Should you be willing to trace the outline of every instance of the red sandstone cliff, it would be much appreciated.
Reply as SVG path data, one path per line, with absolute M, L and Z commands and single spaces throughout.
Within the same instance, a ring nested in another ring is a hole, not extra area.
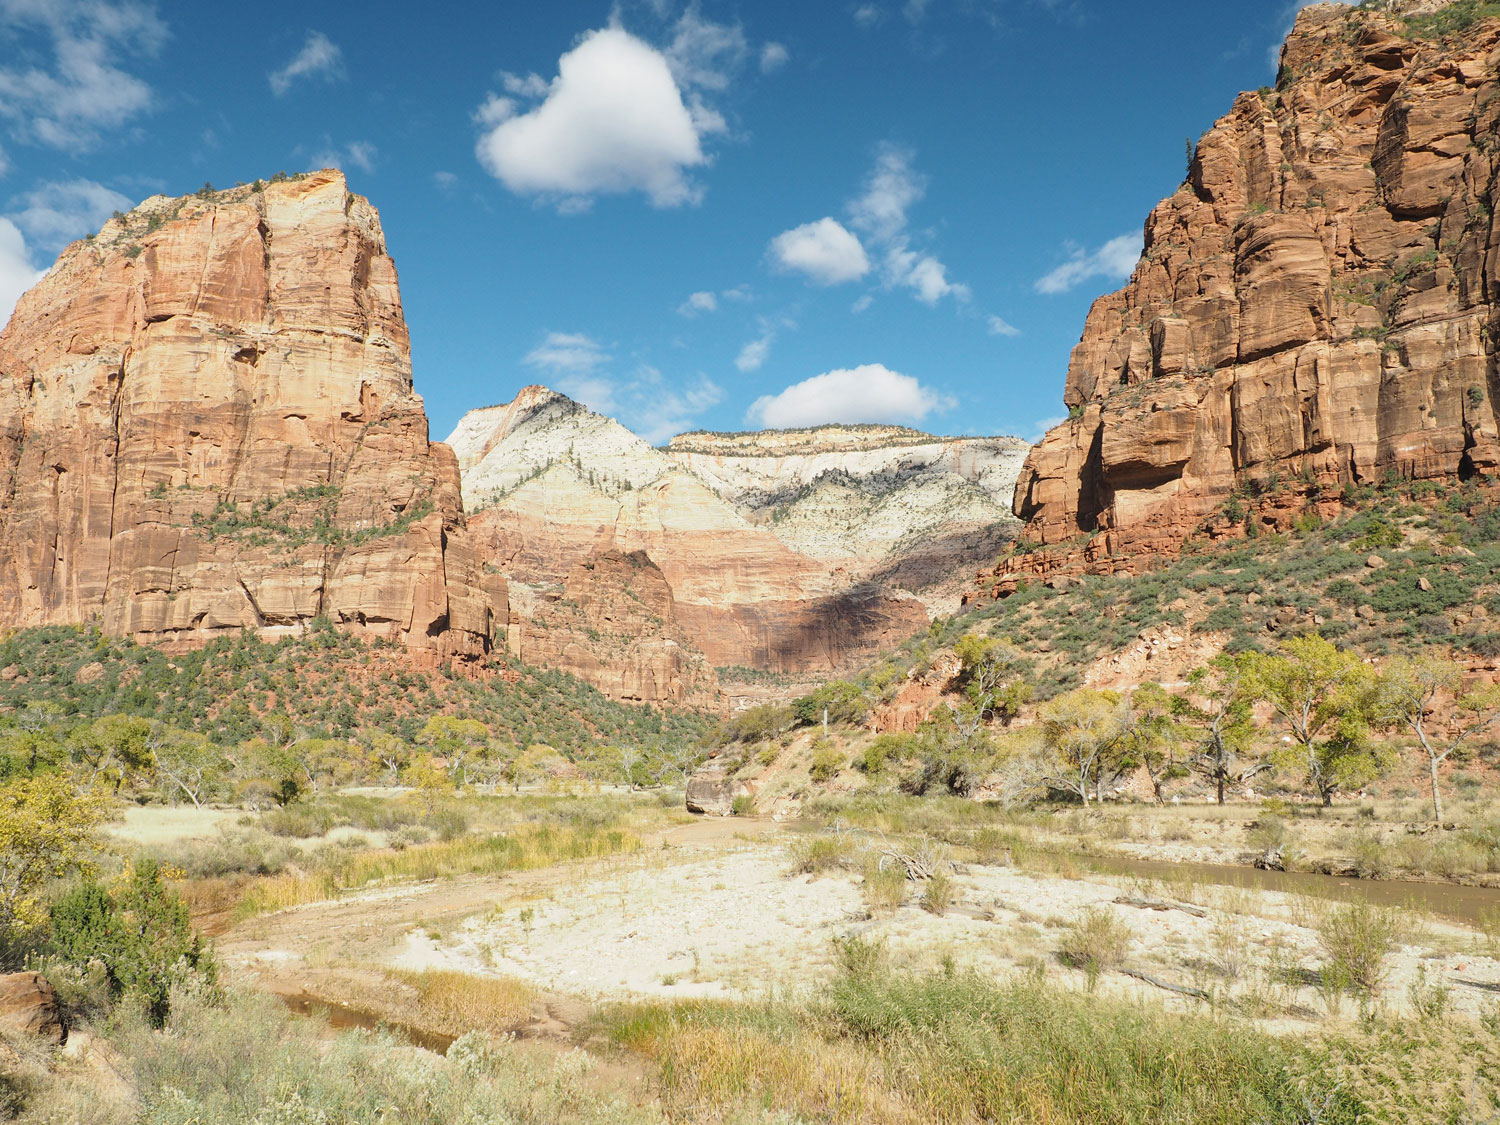
M 0 341 L 0 621 L 15 627 L 97 620 L 110 632 L 151 640 L 198 641 L 247 626 L 275 636 L 325 615 L 343 627 L 441 655 L 479 656 L 489 647 L 489 607 L 467 539 L 456 458 L 445 446 L 430 443 L 421 399 L 413 392 L 409 345 L 396 278 L 375 208 L 348 191 L 341 172 L 323 171 L 283 183 L 174 200 L 157 196 L 64 252 L 50 274 L 20 301 Z
M 1034 448 L 1018 481 L 1013 510 L 1028 523 L 1026 538 L 1054 549 L 1030 564 L 1043 569 L 1069 560 L 1108 570 L 1141 555 L 1172 553 L 1205 523 L 1233 532 L 1234 494 L 1290 490 L 1303 496 L 1384 477 L 1440 478 L 1490 472 L 1500 465 L 1495 340 L 1500 324 L 1500 229 L 1494 214 L 1500 135 L 1500 20 L 1482 21 L 1446 40 L 1422 37 L 1429 29 L 1402 16 L 1441 7 L 1428 2 L 1378 12 L 1325 3 L 1303 10 L 1283 50 L 1279 88 L 1244 94 L 1199 142 L 1188 180 L 1147 220 L 1145 252 L 1126 288 L 1095 302 L 1070 365 L 1064 397 L 1072 416 Z

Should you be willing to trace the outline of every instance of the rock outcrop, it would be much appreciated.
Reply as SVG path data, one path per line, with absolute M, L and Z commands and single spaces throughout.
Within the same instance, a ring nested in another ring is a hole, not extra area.
M 52 984 L 39 974 L 31 972 L 19 972 L 0 975 L 0 1026 L 54 1046 L 64 1043 L 67 1038 L 67 1028 L 55 989 Z
M 1500 20 L 1477 21 L 1460 35 L 1435 39 L 1433 21 L 1409 17 L 1443 7 L 1429 2 L 1369 10 L 1325 3 L 1303 9 L 1283 50 L 1278 87 L 1242 95 L 1197 145 L 1187 180 L 1146 222 L 1144 254 L 1125 289 L 1096 301 L 1070 364 L 1064 398 L 1071 415 L 1033 450 L 1018 481 L 1014 504 L 1030 542 L 1048 548 L 1024 564 L 1034 569 L 1081 564 L 1100 570 L 1126 568 L 1143 556 L 1172 554 L 1195 532 L 1241 534 L 1245 519 L 1287 520 L 1308 499 L 1384 478 L 1441 479 L 1488 473 L 1500 466 L 1495 343 L 1500 323 L 1500 227 L 1493 212 L 1500 131 Z
M 794 552 L 770 530 L 751 521 L 692 472 L 616 423 L 552 391 L 536 387 L 524 389 L 513 403 L 469 412 L 449 439 L 459 458 L 471 523 L 484 563 L 507 578 L 510 607 L 508 637 L 513 652 L 530 662 L 570 652 L 567 663 L 606 691 L 617 691 L 619 681 L 658 685 L 654 702 L 679 698 L 691 688 L 661 676 L 665 641 L 692 649 L 676 655 L 691 664 L 700 653 L 708 668 L 738 666 L 781 672 L 828 672 L 875 652 L 926 626 L 927 612 L 911 595 L 871 583 L 841 567 Z M 644 573 L 660 574 L 666 589 L 645 599 L 658 602 L 660 626 L 645 637 L 653 644 L 630 651 L 590 633 L 606 633 L 584 613 L 567 639 L 554 634 L 565 623 L 556 610 L 577 608 L 570 590 L 584 580 L 596 608 L 641 595 L 623 587 L 608 595 L 600 582 L 629 573 L 637 583 Z M 622 570 L 610 559 L 641 559 L 641 566 Z M 629 667 L 608 671 L 623 658 Z
M 21 299 L 0 343 L 0 621 L 9 627 L 97 621 L 108 631 L 150 641 L 200 642 L 244 627 L 272 635 L 298 631 L 315 618 L 441 656 L 477 656 L 486 651 L 491 630 L 483 577 L 467 544 L 457 461 L 447 448 L 430 443 L 421 399 L 413 391 L 409 346 L 395 272 L 374 207 L 348 190 L 341 172 L 322 171 L 283 182 L 177 199 L 154 197 L 66 250 L 44 280 Z
M 941 439 L 894 427 L 830 427 L 813 432 L 737 435 L 688 434 L 657 450 L 613 421 L 545 388 L 531 387 L 509 404 L 469 412 L 449 439 L 459 458 L 470 522 L 485 564 L 508 582 L 510 650 L 530 662 L 559 662 L 617 697 L 662 701 L 684 699 L 709 684 L 713 668 L 735 667 L 794 674 L 827 674 L 869 657 L 927 625 L 933 580 L 995 556 L 1019 525 L 1005 508 L 1025 446 L 1014 439 Z

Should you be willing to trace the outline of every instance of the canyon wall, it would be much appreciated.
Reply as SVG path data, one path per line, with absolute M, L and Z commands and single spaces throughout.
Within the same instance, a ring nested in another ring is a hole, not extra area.
M 1197 145 L 1187 180 L 1146 222 L 1144 253 L 1126 287 L 1095 302 L 1069 367 L 1064 398 L 1071 416 L 1031 451 L 1017 484 L 1013 506 L 1035 551 L 1018 568 L 1126 569 L 1142 558 L 1175 553 L 1190 535 L 1240 535 L 1244 519 L 1283 519 L 1302 502 L 1392 475 L 1409 479 L 1466 477 L 1500 467 L 1495 341 L 1500 322 L 1500 230 L 1494 212 L 1500 125 L 1500 20 L 1481 21 L 1445 39 L 1415 14 L 1443 7 L 1429 2 L 1377 11 L 1323 3 L 1302 10 L 1284 47 L 1277 87 L 1243 94 Z
M 465 529 L 457 461 L 449 449 L 430 443 L 421 399 L 413 391 L 409 344 L 395 272 L 374 207 L 348 190 L 341 172 L 322 171 L 283 182 L 177 199 L 155 197 L 66 249 L 48 275 L 20 300 L 0 342 L 0 620 L 11 627 L 96 622 L 109 632 L 149 641 L 196 643 L 243 628 L 271 636 L 300 631 L 314 617 L 439 656 L 480 657 L 491 634 L 489 599 Z
M 618 695 L 676 699 L 705 688 L 713 668 L 751 669 L 789 675 L 820 675 L 848 668 L 927 626 L 932 583 L 977 559 L 992 560 L 1020 525 L 1005 509 L 1025 446 L 1013 439 L 940 439 L 893 427 L 835 427 L 800 433 L 680 436 L 664 449 L 653 448 L 617 423 L 545 388 L 531 386 L 507 404 L 469 412 L 449 439 L 459 458 L 469 519 L 487 567 L 505 576 L 510 590 L 509 645 L 522 659 L 556 661 Z M 631 649 L 619 627 L 589 624 L 574 589 L 585 589 L 592 606 L 623 608 L 641 644 Z M 632 600 L 656 607 L 644 619 L 627 604 Z M 612 599 L 605 590 L 629 576 Z

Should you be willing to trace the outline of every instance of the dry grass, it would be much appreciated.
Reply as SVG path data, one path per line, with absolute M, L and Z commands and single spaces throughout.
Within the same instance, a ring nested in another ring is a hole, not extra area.
M 481 976 L 442 970 L 411 971 L 395 970 L 388 974 L 416 991 L 418 1025 L 424 1029 L 457 1036 L 472 1030 L 503 1033 L 524 1025 L 531 1019 L 536 993 L 530 985 L 512 978 Z
M 344 891 L 396 880 L 429 880 L 460 875 L 484 876 L 541 868 L 571 861 L 602 858 L 638 852 L 643 845 L 638 835 L 628 830 L 541 826 L 520 828 L 509 834 L 431 843 L 394 851 L 347 852 L 325 857 L 322 867 L 306 872 L 291 872 L 254 882 L 240 902 L 237 913 L 242 917 L 335 898 Z

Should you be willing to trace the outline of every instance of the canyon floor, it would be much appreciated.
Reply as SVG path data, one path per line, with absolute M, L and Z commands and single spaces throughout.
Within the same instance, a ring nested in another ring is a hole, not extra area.
M 425 973 L 455 973 L 477 981 L 523 981 L 534 1000 L 513 1028 L 527 1036 L 573 1042 L 594 1005 L 616 1001 L 704 998 L 753 1000 L 805 991 L 833 975 L 838 939 L 856 936 L 883 943 L 895 963 L 917 969 L 957 963 L 1001 980 L 1033 972 L 1078 990 L 1091 987 L 1087 974 L 1064 963 L 1058 952 L 1080 919 L 1101 910 L 1125 928 L 1121 957 L 1105 969 L 1096 986 L 1103 993 L 1150 999 L 1175 1010 L 1225 1010 L 1271 1029 L 1299 1030 L 1351 1015 L 1355 1008 L 1322 984 L 1322 933 L 1342 898 L 1364 897 L 1405 917 L 1373 1003 L 1390 1013 L 1406 1013 L 1437 991 L 1454 1014 L 1481 1015 L 1500 993 L 1500 892 L 1469 889 L 1494 899 L 1493 916 L 1472 906 L 1423 914 L 1402 897 L 1401 884 L 1310 877 L 1298 893 L 1240 886 L 1201 867 L 1111 873 L 1093 859 L 1045 847 L 1042 833 L 1019 832 L 1007 855 L 978 863 L 931 836 L 738 818 L 681 821 L 682 814 L 657 809 L 639 852 L 493 877 L 381 885 L 241 921 L 217 936 L 218 951 L 235 979 L 253 987 L 412 1028 L 433 1030 L 411 981 Z M 950 900 L 934 911 L 917 880 L 874 903 L 869 890 L 880 858 L 914 853 L 952 868 Z M 1224 835 L 1224 809 L 1161 810 L 1172 824 L 1195 823 Z M 1129 841 L 1111 854 L 1204 854 L 1169 840 L 1165 852 Z M 837 856 L 822 871 L 792 873 L 818 847 Z M 180 816 L 181 826 L 192 832 L 205 818 Z

